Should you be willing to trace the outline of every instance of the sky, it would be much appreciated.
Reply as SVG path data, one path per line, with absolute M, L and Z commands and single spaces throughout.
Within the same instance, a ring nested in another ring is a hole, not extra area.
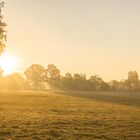
M 5 0 L 5 7 L 3 13 L 8 26 L 7 28 L 8 32 L 8 38 L 6 51 L 15 55 L 22 61 L 19 65 L 21 71 L 23 71 L 32 64 L 40 64 L 46 67 L 49 64 L 54 64 L 60 69 L 62 74 L 67 72 L 74 73 L 86 73 L 87 76 L 97 74 L 106 80 L 116 79 L 119 80 L 126 78 L 128 71 L 133 70 L 140 72 L 140 62 L 139 64 L 140 56 L 140 0 Z

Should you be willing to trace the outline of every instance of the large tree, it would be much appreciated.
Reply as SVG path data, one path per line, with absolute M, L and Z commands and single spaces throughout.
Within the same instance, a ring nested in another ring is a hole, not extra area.
M 59 86 L 57 85 L 61 83 L 59 83 L 60 77 L 60 73 L 59 69 L 57 69 L 55 65 L 51 64 L 50 63 L 45 71 L 44 75 L 46 78 L 45 77 L 46 80 L 45 81 L 49 83 L 50 87 L 50 89 L 55 88 L 53 87 Z
M 43 66 L 36 64 L 31 65 L 27 70 L 26 68 L 26 71 L 24 73 L 28 82 L 32 87 L 32 88 L 37 89 L 41 89 L 43 85 L 42 82 L 43 84 L 43 76 L 45 69 Z
M 62 88 L 65 90 L 70 90 L 74 89 L 74 81 L 72 75 L 70 73 L 66 73 L 64 77 L 63 75 L 62 82 Z
M 138 73 L 135 71 L 130 71 L 128 74 L 128 78 L 125 82 L 125 83 L 129 88 L 129 90 L 139 90 L 140 88 L 140 82 Z
M 94 76 L 90 76 L 89 80 L 92 84 L 93 89 L 99 90 L 101 87 L 101 85 L 103 81 L 103 79 L 97 75 L 92 75 Z
M 84 74 L 75 73 L 74 75 L 73 73 L 73 77 L 75 88 L 78 90 L 85 90 L 86 88 L 86 75 Z
M 0 1 L 0 53 L 3 52 L 4 49 L 6 45 L 5 44 L 7 36 L 7 32 L 5 28 L 6 28 L 7 24 L 4 22 L 3 18 L 4 18 L 2 14 L 2 9 L 4 6 L 4 2 L 1 0 Z

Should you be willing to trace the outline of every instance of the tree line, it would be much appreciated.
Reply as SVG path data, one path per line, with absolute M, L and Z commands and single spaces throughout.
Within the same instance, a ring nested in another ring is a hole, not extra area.
M 88 91 L 94 91 L 107 90 L 126 91 L 140 91 L 140 82 L 138 73 L 136 71 L 132 71 L 128 72 L 128 78 L 120 81 L 114 80 L 109 81 L 111 82 L 105 82 L 101 77 L 97 75 L 93 75 L 88 78 L 87 79 L 86 74 L 82 74 L 76 73 L 72 74 L 67 72 L 64 76 L 60 74 L 60 70 L 54 65 L 53 64 L 49 64 L 46 68 L 41 65 L 37 64 L 34 64 L 25 70 L 24 74 L 21 74 L 16 72 L 6 76 L 3 76 L 3 72 L 1 68 L 0 71 L 0 89 L 3 90 L 49 90 L 47 89 L 54 90 L 59 90 Z

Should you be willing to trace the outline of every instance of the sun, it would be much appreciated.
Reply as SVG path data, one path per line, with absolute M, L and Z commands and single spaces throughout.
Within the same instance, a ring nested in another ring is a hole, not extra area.
M 16 71 L 18 66 L 18 59 L 10 54 L 6 54 L 8 53 L 4 54 L 1 56 L 0 57 L 0 66 L 3 71 L 3 74 L 6 75 L 10 74 Z

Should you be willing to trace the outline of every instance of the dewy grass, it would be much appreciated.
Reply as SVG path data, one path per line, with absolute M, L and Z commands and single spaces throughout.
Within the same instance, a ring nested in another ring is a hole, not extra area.
M 87 93 L 69 92 L 50 92 L 35 92 L 29 91 L 17 92 L 11 91 L 2 92 L 1 90 L 0 95 L 0 140 L 6 140 L 10 139 L 17 140 L 77 140 L 90 140 L 99 139 L 103 140 L 107 139 L 114 140 L 125 140 L 123 139 L 132 140 L 138 140 L 140 137 L 140 104 L 137 102 L 140 101 L 140 93 L 132 93 L 132 95 L 129 93 L 115 93 L 97 92 Z M 122 100 L 124 100 L 124 104 L 122 104 Z

